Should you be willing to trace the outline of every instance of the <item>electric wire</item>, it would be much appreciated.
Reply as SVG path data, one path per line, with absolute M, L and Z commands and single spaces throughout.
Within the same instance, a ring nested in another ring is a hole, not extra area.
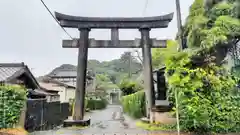
M 142 14 L 143 15 L 144 15 L 146 11 L 148 6 L 149 0 L 145 0 L 145 4 L 144 7 Z
M 67 35 L 73 40 L 73 37 L 66 31 L 67 30 L 63 28 L 60 24 L 60 23 L 53 14 L 48 7 L 44 2 L 43 0 L 40 0 L 43 5 L 48 12 L 52 17 L 58 24 Z

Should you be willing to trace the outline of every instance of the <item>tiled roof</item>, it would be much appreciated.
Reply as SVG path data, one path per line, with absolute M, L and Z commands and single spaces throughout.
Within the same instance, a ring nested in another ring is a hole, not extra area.
M 44 88 L 45 90 L 56 91 L 60 92 L 64 90 L 64 87 L 62 87 L 58 85 L 58 87 L 55 83 L 45 82 L 39 82 L 41 88 Z
M 37 81 L 27 66 L 22 62 L 23 63 L 0 63 L 0 82 L 9 82 L 13 79 L 17 78 L 23 74 L 24 72 L 32 82 L 33 83 L 35 88 L 39 88 L 39 85 Z
M 24 64 L 22 63 L 11 64 L 9 63 L 0 63 L 0 81 L 6 81 L 7 79 L 23 69 L 24 69 Z
M 54 84 L 59 84 L 57 85 L 67 87 L 76 88 L 76 86 L 71 84 L 65 83 L 67 82 L 57 80 L 50 77 L 45 77 L 40 80 L 38 81 L 41 83 L 47 83 L 51 84 L 49 83 Z
M 51 75 L 51 76 L 58 77 L 76 77 L 77 76 L 77 72 L 75 71 L 71 71 L 65 70 L 67 71 L 58 71 Z
M 49 77 L 54 78 L 76 78 L 77 76 L 77 71 L 71 70 L 61 70 L 63 71 L 58 71 L 53 73 L 50 75 L 49 76 Z M 87 72 L 86 77 L 86 79 L 90 79 L 89 80 L 93 79 Z
M 35 78 L 32 74 L 28 67 L 23 63 L 0 63 L 0 82 L 7 82 L 12 80 L 10 79 L 13 79 L 17 77 L 18 77 L 24 73 L 28 74 L 27 75 L 30 79 L 35 85 L 35 90 L 31 91 L 36 95 L 40 94 L 45 95 L 57 95 L 52 93 L 51 93 L 41 89 L 40 88 L 39 84 Z M 30 89 L 29 91 L 31 92 Z
M 69 87 L 76 88 L 76 83 L 78 82 L 74 81 L 64 81 L 66 82 L 61 82 L 64 84 L 68 86 Z M 86 85 L 86 88 L 90 86 L 92 85 Z
M 62 82 L 68 86 L 72 87 L 76 87 L 76 81 L 73 81 L 69 82 Z
M 45 95 L 59 95 L 57 93 L 53 94 L 55 93 L 52 93 L 45 91 L 41 89 L 35 89 L 34 91 L 37 93 Z

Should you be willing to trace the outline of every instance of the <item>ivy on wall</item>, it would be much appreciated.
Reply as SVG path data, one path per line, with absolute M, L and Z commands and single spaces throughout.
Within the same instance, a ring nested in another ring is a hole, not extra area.
M 0 85 L 0 124 L 0 128 L 12 128 L 19 120 L 21 113 L 21 111 L 23 107 L 26 102 L 27 97 L 27 91 L 24 87 L 15 85 Z

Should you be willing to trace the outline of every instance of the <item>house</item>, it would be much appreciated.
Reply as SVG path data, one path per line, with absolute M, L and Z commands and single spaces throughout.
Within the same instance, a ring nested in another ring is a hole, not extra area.
M 55 80 L 59 80 L 58 81 L 70 83 L 71 82 L 76 83 L 77 73 L 76 69 L 72 67 L 73 68 L 68 69 L 64 69 L 54 70 L 48 75 L 46 76 L 49 77 Z M 91 75 L 90 71 L 87 71 L 86 79 L 88 84 L 90 84 L 93 79 L 92 75 Z M 73 84 L 74 86 L 76 85 L 74 84 Z
M 40 88 L 37 81 L 32 74 L 26 65 L 23 64 L 25 63 L 0 63 L 0 81 L 1 83 L 16 84 L 24 84 L 25 87 L 29 89 L 38 89 Z
M 39 79 L 39 82 L 42 88 L 53 89 L 57 91 L 60 96 L 60 101 L 63 102 L 69 102 L 70 99 L 74 99 L 75 97 L 76 84 L 77 80 L 76 81 L 77 75 L 76 67 L 72 65 L 64 64 L 63 65 L 55 69 L 49 74 Z M 94 90 L 94 85 L 93 80 L 94 82 L 93 76 L 88 70 L 86 77 L 86 93 L 95 91 Z
M 39 83 L 41 87 L 41 88 L 46 89 L 57 91 L 60 96 L 60 101 L 63 102 L 69 102 L 69 100 L 71 100 L 75 98 L 76 82 L 77 81 L 70 81 L 68 79 L 71 79 L 66 77 L 61 78 L 60 76 L 57 80 L 56 77 L 52 77 L 46 76 L 48 77 L 43 77 L 40 81 L 39 79 Z M 86 90 L 88 93 L 91 89 L 92 91 L 92 85 L 88 83 L 86 83 Z M 60 80 L 65 78 L 65 80 Z M 73 80 L 73 77 L 72 78 Z
M 48 89 L 54 91 L 58 91 L 58 93 L 60 96 L 59 98 L 60 102 L 69 102 L 69 99 L 74 99 L 75 97 L 75 91 L 76 87 L 72 85 L 70 85 L 66 83 L 53 79 L 49 77 L 46 77 L 39 80 L 39 85 L 40 83 L 41 88 L 46 89 Z
M 0 63 L 0 83 L 5 84 L 17 84 L 25 86 L 28 90 L 29 94 L 28 93 L 28 98 L 46 98 L 51 99 L 51 97 L 54 97 L 59 95 L 56 93 L 52 93 L 45 89 L 41 89 L 41 88 L 38 82 L 33 75 L 27 66 L 23 63 Z M 49 100 L 47 101 L 52 101 L 50 100 Z
M 53 87 L 49 84 L 47 83 L 39 82 L 40 88 L 45 91 L 46 91 L 50 94 L 52 95 L 48 97 L 47 96 L 47 101 L 56 102 L 56 101 L 60 101 L 60 96 L 59 92 L 61 92 L 61 89 L 56 89 L 58 88 Z

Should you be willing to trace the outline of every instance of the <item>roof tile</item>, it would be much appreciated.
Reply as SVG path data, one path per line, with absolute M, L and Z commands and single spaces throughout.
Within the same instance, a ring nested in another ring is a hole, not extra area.
M 24 67 L 10 67 L 0 66 L 0 81 L 4 81 L 13 75 L 18 71 L 22 69 Z

